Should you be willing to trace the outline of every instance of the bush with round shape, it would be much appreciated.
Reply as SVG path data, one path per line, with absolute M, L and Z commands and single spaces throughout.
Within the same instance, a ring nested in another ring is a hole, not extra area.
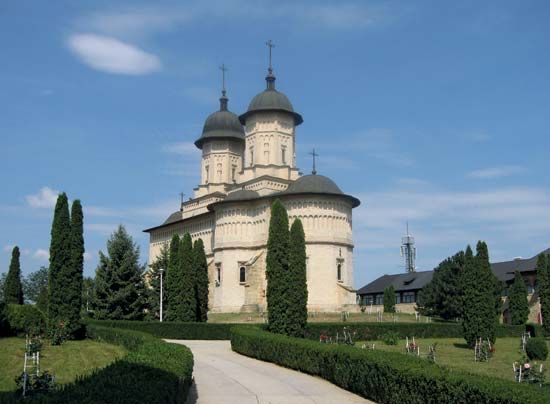
M 538 337 L 528 339 L 527 343 L 525 348 L 527 356 L 532 360 L 546 360 L 548 356 L 548 347 L 546 342 L 544 338 Z
M 30 332 L 37 334 L 44 332 L 46 323 L 44 314 L 34 305 L 23 305 L 11 304 L 7 306 L 6 314 L 9 326 L 12 331 L 17 334 L 24 334 Z

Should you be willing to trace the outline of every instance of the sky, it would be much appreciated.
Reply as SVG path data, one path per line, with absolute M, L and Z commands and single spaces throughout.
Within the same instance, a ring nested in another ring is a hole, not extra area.
M 118 224 L 124 224 L 141 249 L 141 261 L 147 261 L 148 237 L 142 230 L 159 224 L 179 207 L 179 192 L 189 197 L 199 180 L 200 151 L 193 146 L 206 117 L 217 109 L 221 83 L 220 64 L 228 65 L 227 84 L 230 110 L 242 114 L 253 96 L 265 88 L 268 38 L 274 40 L 273 63 L 278 89 L 286 94 L 305 121 L 296 131 L 298 166 L 305 172 L 311 170 L 310 149 L 316 147 L 318 172 L 333 179 L 343 191 L 362 200 L 353 217 L 355 284 L 358 288 L 381 275 L 405 271 L 399 251 L 407 220 L 418 250 L 417 270 L 430 270 L 448 256 L 480 239 L 487 241 L 492 262 L 534 255 L 550 246 L 550 128 L 550 3 L 544 0 L 492 1 L 263 1 L 225 0 L 165 2 L 109 1 L 4 1 L 0 6 L 0 270 L 6 272 L 14 244 L 22 249 L 22 270 L 25 275 L 47 264 L 53 208 L 58 191 L 83 202 L 85 218 L 85 275 L 92 276 L 106 241 Z

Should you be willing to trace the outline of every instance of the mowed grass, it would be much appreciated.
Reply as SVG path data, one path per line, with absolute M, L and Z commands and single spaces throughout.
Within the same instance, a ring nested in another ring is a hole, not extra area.
M 259 313 L 208 313 L 208 323 L 265 323 L 265 316 Z M 309 313 L 308 318 L 308 322 L 342 322 L 342 317 L 341 313 Z M 382 314 L 382 322 L 417 322 L 414 314 L 397 313 L 399 314 Z M 377 313 L 370 314 L 366 313 L 349 313 L 348 322 L 378 322 Z M 426 317 L 422 316 L 419 322 L 426 323 Z
M 415 342 L 420 346 L 420 356 L 419 360 L 426 360 L 429 346 L 436 343 L 436 363 L 454 369 L 458 369 L 470 372 L 476 374 L 483 374 L 512 381 L 514 380 L 514 375 L 512 365 L 514 361 L 518 361 L 522 358 L 523 353 L 520 347 L 520 338 L 501 338 L 497 339 L 495 346 L 496 351 L 488 362 L 474 362 L 474 350 L 467 347 L 463 339 L 453 338 L 434 338 L 416 339 L 415 337 Z M 398 352 L 409 355 L 405 353 L 406 340 L 400 340 L 398 345 L 387 345 L 382 341 L 361 341 L 356 343 L 356 347 L 360 347 L 364 344 L 371 346 L 375 343 L 375 350 L 380 350 Z M 550 364 L 550 358 L 545 361 L 532 361 L 531 363 L 543 364 L 545 369 L 549 370 Z
M 64 384 L 72 382 L 80 375 L 90 374 L 94 369 L 103 367 L 126 354 L 126 350 L 120 346 L 89 340 L 69 341 L 60 346 L 51 346 L 45 340 L 40 356 L 40 368 L 41 372 L 46 370 L 54 374 L 57 383 Z M 14 378 L 22 373 L 24 361 L 25 338 L 0 338 L 0 391 L 11 391 L 16 389 Z

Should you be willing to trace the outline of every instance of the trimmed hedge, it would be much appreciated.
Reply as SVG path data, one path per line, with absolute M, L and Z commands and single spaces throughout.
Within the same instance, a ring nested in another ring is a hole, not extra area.
M 525 348 L 526 353 L 529 359 L 534 360 L 546 360 L 548 356 L 548 347 L 546 341 L 543 337 L 535 337 L 527 340 Z
M 314 340 L 319 340 L 319 335 L 324 334 L 330 336 L 335 336 L 337 332 L 341 334 L 344 326 L 354 334 L 354 340 L 380 340 L 383 336 L 389 332 L 393 332 L 398 333 L 400 338 L 410 337 L 414 336 L 418 338 L 463 338 L 463 331 L 460 323 L 373 323 L 359 322 L 351 323 L 348 322 L 344 323 L 308 323 L 306 330 L 306 338 Z M 497 337 L 520 337 L 525 330 L 525 326 L 521 326 L 499 325 L 496 330 Z
M 231 337 L 230 329 L 237 324 L 223 323 L 178 322 L 154 322 L 134 321 L 112 320 L 86 320 L 88 324 L 98 325 L 106 327 L 114 327 L 122 329 L 129 329 L 148 333 L 161 338 L 171 339 L 204 340 L 229 340 Z
M 480 375 L 475 375 L 445 368 L 428 361 L 394 352 L 372 351 L 346 346 L 322 344 L 318 342 L 270 333 L 259 328 L 233 327 L 231 343 L 233 351 L 258 359 L 271 362 L 306 373 L 319 376 L 347 390 L 380 403 L 471 403 L 502 404 L 550 403 L 550 393 L 548 389 L 532 386 Z
M 92 374 L 64 386 L 60 389 L 43 396 L 32 397 L 25 401 L 32 403 L 77 403 L 81 404 L 104 403 L 126 403 L 131 404 L 148 403 L 173 403 L 184 404 L 187 399 L 187 394 L 192 380 L 193 358 L 191 351 L 186 346 L 166 343 L 148 334 L 135 331 L 88 325 L 87 330 L 89 338 L 122 345 L 129 351 L 125 357 L 114 362 L 102 369 L 95 370 Z M 13 403 L 20 402 L 20 398 L 12 393 L 8 395 L 4 393 L 0 395 L 0 403 Z

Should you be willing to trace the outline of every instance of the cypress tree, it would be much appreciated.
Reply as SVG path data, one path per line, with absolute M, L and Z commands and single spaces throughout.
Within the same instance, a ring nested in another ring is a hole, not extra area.
M 543 253 L 538 255 L 537 264 L 537 270 L 538 292 L 540 303 L 543 331 L 546 336 L 550 336 L 550 269 L 547 256 Z
M 142 276 L 145 268 L 139 264 L 139 247 L 134 243 L 132 238 L 121 224 L 107 242 L 107 256 L 100 251 L 100 262 L 96 272 L 95 301 L 97 317 L 101 319 L 124 320 L 140 320 L 144 317 L 145 293 Z
M 384 312 L 387 313 L 395 313 L 396 298 L 395 297 L 395 289 L 392 284 L 390 286 L 384 289 Z
M 480 241 L 477 245 L 477 253 L 475 258 L 470 247 L 466 248 L 464 271 L 462 279 L 462 299 L 463 305 L 462 314 L 463 320 L 462 324 L 464 337 L 467 343 L 470 347 L 474 346 L 477 338 L 488 339 L 494 343 L 495 339 L 496 327 L 498 323 L 498 317 L 495 308 L 495 296 L 496 282 L 495 277 L 490 268 L 488 252 L 486 244 Z
M 181 242 L 180 237 L 175 233 L 170 241 L 169 256 L 166 276 L 165 278 L 166 282 L 165 286 L 167 303 L 165 316 L 167 321 L 174 321 L 179 320 L 178 315 L 178 310 L 180 291 L 182 280 L 182 276 L 180 263 L 180 255 L 179 251 Z
M 289 275 L 290 287 L 287 289 L 289 293 L 289 305 L 287 331 L 287 335 L 298 337 L 303 337 L 307 321 L 308 312 L 307 311 L 307 305 L 308 295 L 306 273 L 306 249 L 305 236 L 302 223 L 300 219 L 295 219 L 290 230 L 289 265 Z
M 69 327 L 68 331 L 72 334 L 76 333 L 80 326 L 79 322 L 82 303 L 82 292 L 83 276 L 84 254 L 85 250 L 84 246 L 83 227 L 83 214 L 81 202 L 76 200 L 72 203 L 71 212 L 71 225 L 70 229 L 71 233 L 71 256 L 72 260 L 71 265 L 67 268 L 69 272 L 67 276 L 68 281 L 64 289 L 65 295 L 65 309 L 66 317 L 69 322 Z
M 73 319 L 69 318 L 72 309 L 66 299 L 66 288 L 70 288 L 72 281 L 71 277 L 73 262 L 71 235 L 72 235 L 67 195 L 63 193 L 58 196 L 55 208 L 51 232 L 50 257 L 48 292 L 48 321 L 50 329 L 55 329 L 62 321 L 71 331 L 76 325 L 66 323 Z
M 20 254 L 19 247 L 15 246 L 12 251 L 12 255 L 8 272 L 4 284 L 4 302 L 7 304 L 17 304 L 22 305 L 24 301 L 23 289 L 21 279 Z
M 516 271 L 514 281 L 510 289 L 509 298 L 509 307 L 511 322 L 512 325 L 522 325 L 526 323 L 529 315 L 529 308 L 527 296 L 527 288 L 523 279 L 519 271 Z
M 147 292 L 147 310 L 148 308 L 147 318 L 151 320 L 160 318 L 160 269 L 164 269 L 163 280 L 163 317 L 167 317 L 165 315 L 167 307 L 166 280 L 166 276 L 169 260 L 169 250 L 166 245 L 162 245 L 159 254 L 153 263 L 151 264 L 150 269 L 146 276 L 148 285 Z
M 271 214 L 267 247 L 266 266 L 267 289 L 266 294 L 268 310 L 268 326 L 270 331 L 283 334 L 285 333 L 287 322 L 287 314 L 289 309 L 289 305 L 286 294 L 288 288 L 289 248 L 290 243 L 288 218 L 286 210 L 279 200 L 275 200 L 271 207 Z
M 209 284 L 208 275 L 208 270 L 206 257 L 203 240 L 199 238 L 195 242 L 193 248 L 193 271 L 195 275 L 196 284 L 195 285 L 197 309 L 196 308 L 197 317 L 197 321 L 202 322 L 207 322 L 208 304 L 208 288 Z
M 197 317 L 196 281 L 196 278 L 193 269 L 193 245 L 191 237 L 188 232 L 182 238 L 179 251 L 182 280 L 180 287 L 178 298 L 179 302 L 178 317 L 178 321 L 191 322 L 196 321 Z

